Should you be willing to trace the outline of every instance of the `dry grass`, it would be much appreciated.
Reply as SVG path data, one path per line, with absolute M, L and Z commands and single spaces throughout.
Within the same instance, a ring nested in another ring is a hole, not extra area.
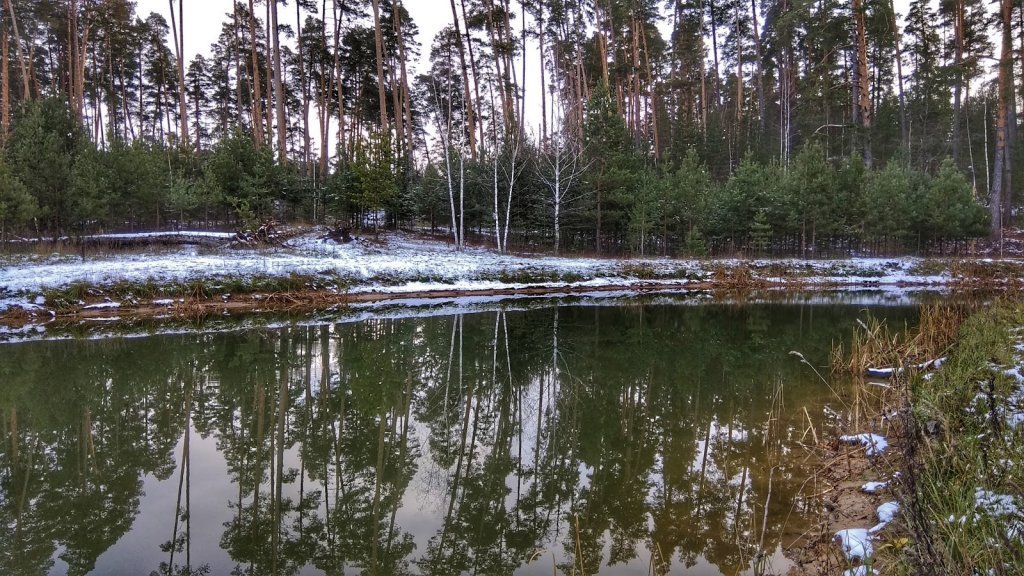
M 1014 290 L 1018 290 L 1023 286 L 1021 278 L 1024 273 L 1024 265 L 1020 262 L 975 260 L 956 260 L 949 263 L 948 269 L 953 286 L 961 289 L 968 288 L 979 288 L 999 286 Z
M 739 263 L 735 265 L 727 265 L 717 264 L 711 268 L 711 280 L 715 287 L 730 290 L 742 290 L 764 288 L 768 283 L 763 279 L 757 277 L 752 269 L 745 263 Z
M 1005 301 L 993 304 L 922 306 L 919 325 L 910 331 L 896 331 L 871 318 L 857 326 L 848 351 L 838 347 L 833 350 L 834 371 L 861 374 L 867 366 L 886 366 L 898 369 L 888 383 L 876 386 L 862 380 L 852 388 L 848 407 L 852 429 L 875 427 L 893 441 L 898 451 L 872 463 L 881 477 L 890 478 L 900 472 L 894 487 L 902 508 L 899 518 L 882 542 L 876 543 L 877 558 L 887 574 L 953 574 L 967 576 L 977 574 L 1019 574 L 1024 566 L 1024 549 L 1008 538 L 1008 522 L 975 509 L 974 490 L 981 488 L 1000 494 L 1020 495 L 1024 487 L 1020 455 L 1024 453 L 1024 435 L 1006 429 L 1000 416 L 1014 382 L 999 368 L 1015 362 L 1008 327 L 1024 325 L 1024 307 Z M 948 358 L 940 369 L 926 378 L 914 367 L 937 356 Z
M 963 322 L 948 362 L 931 378 L 909 378 L 907 389 L 907 409 L 901 413 L 903 447 L 900 491 L 903 526 L 911 544 L 901 550 L 887 550 L 892 574 L 1020 574 L 1024 566 L 1024 549 L 1009 536 L 1011 523 L 1020 519 L 993 516 L 976 507 L 974 493 L 979 488 L 1019 497 L 1024 488 L 1021 461 L 1024 450 L 1024 436 L 1006 427 L 1001 417 L 1015 383 L 1000 367 L 1015 364 L 1010 328 L 1024 322 L 1024 311 L 1019 304 L 1001 303 L 976 313 Z
M 961 325 L 979 306 L 975 303 L 960 304 L 922 305 L 920 309 L 919 324 L 913 329 L 893 329 L 884 322 L 870 316 L 864 321 L 859 320 L 848 345 L 837 344 L 832 348 L 832 372 L 844 372 L 862 376 L 870 368 L 892 368 L 898 371 L 908 370 L 945 355 L 956 339 Z

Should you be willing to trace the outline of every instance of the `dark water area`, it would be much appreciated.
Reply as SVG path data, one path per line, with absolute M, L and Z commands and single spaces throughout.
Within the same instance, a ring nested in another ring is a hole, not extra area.
M 0 574 L 664 574 L 749 574 L 760 550 L 772 571 L 786 570 L 781 551 L 809 528 L 810 475 L 818 462 L 808 456 L 811 422 L 819 434 L 829 429 L 827 406 L 837 399 L 816 373 L 789 352 L 798 350 L 827 378 L 829 349 L 848 337 L 865 307 L 845 304 L 636 305 L 558 307 L 263 328 L 237 331 L 86 340 L 38 341 L 0 346 Z M 917 320 L 916 306 L 872 307 L 870 312 L 897 327 Z

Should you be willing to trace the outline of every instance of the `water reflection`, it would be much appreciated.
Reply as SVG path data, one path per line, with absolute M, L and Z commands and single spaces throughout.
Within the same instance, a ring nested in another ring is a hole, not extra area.
M 802 486 L 809 470 L 799 444 L 807 432 L 804 411 L 818 415 L 829 391 L 786 353 L 795 348 L 822 363 L 830 344 L 846 335 L 859 310 L 840 306 L 642 306 L 570 307 L 413 319 L 390 319 L 256 331 L 94 341 L 38 342 L 0 347 L 0 543 L 0 574 L 88 573 L 235 574 L 460 574 L 629 572 L 734 574 L 749 568 L 759 549 L 770 553 L 801 533 Z M 898 322 L 912 318 L 914 310 L 888 308 L 882 313 Z

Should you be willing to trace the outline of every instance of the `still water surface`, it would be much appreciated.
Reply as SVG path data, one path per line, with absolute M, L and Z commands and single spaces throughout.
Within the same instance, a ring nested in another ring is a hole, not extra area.
M 788 352 L 799 349 L 814 365 L 825 365 L 831 344 L 846 339 L 863 308 L 850 305 L 641 305 L 571 306 L 224 332 L 95 340 L 48 341 L 0 345 L 0 573 L 5 574 L 500 574 L 747 574 L 757 550 L 765 550 L 775 571 L 787 567 L 779 551 L 807 528 L 805 480 L 814 466 L 800 442 L 812 444 L 805 407 L 819 431 L 828 427 L 823 408 L 834 399 L 817 375 Z M 890 307 L 871 310 L 895 325 L 916 321 L 916 308 Z

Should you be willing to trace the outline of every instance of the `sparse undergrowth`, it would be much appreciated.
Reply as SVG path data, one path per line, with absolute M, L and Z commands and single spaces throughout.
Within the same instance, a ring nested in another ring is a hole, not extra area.
M 42 294 L 48 306 L 58 311 L 65 310 L 79 306 L 87 300 L 106 299 L 132 303 L 145 303 L 150 300 L 165 298 L 205 299 L 221 294 L 283 293 L 310 290 L 343 290 L 350 282 L 338 276 L 327 274 L 315 275 L 291 274 L 286 276 L 258 276 L 252 277 L 228 276 L 169 283 L 162 283 L 150 280 L 145 282 L 131 282 L 125 281 L 106 286 L 98 286 L 85 283 L 75 283 L 59 288 L 45 290 Z
M 854 477 L 831 469 L 838 460 L 826 465 L 825 475 L 833 472 L 845 482 L 881 481 L 881 490 L 900 500 L 897 521 L 888 528 L 849 525 L 849 516 L 838 528 L 860 531 L 868 541 L 867 557 L 839 559 L 839 570 L 850 569 L 843 574 L 904 574 L 1000 575 L 1024 573 L 1024 497 L 1024 425 L 1024 306 L 1018 299 L 922 306 L 918 325 L 910 331 L 869 319 L 858 323 L 848 347 L 833 349 L 833 372 L 869 375 L 875 380 L 855 387 L 850 412 L 853 433 L 867 432 L 883 434 L 897 449 L 894 453 L 867 459 L 872 473 Z M 874 511 L 876 492 L 851 496 L 845 487 L 834 497 L 848 506 L 865 506 Z M 832 559 L 839 549 L 833 544 L 820 554 Z M 824 567 L 835 567 L 835 561 L 825 561 Z M 877 520 L 883 521 L 880 506 Z

